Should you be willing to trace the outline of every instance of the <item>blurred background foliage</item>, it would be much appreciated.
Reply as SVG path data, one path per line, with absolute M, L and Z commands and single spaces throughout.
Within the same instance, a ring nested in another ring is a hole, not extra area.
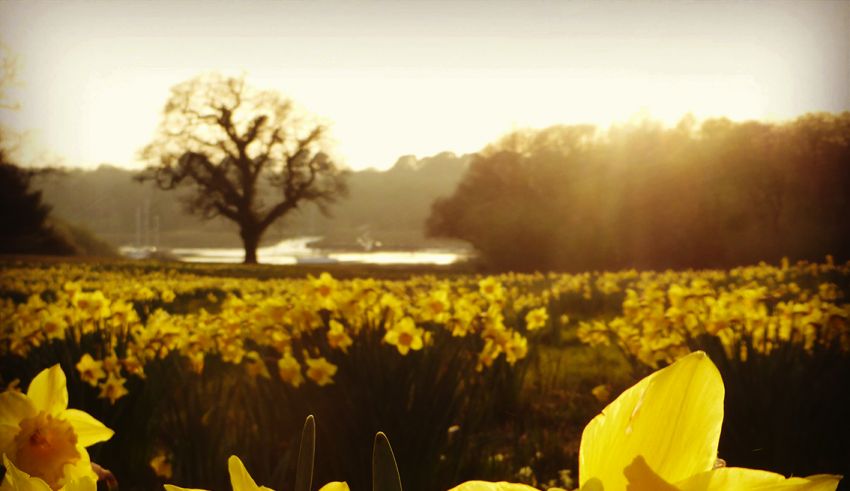
M 784 256 L 795 259 L 815 259 L 831 253 L 843 261 L 850 250 L 847 222 L 850 199 L 850 113 L 832 114 L 809 114 L 787 123 L 739 122 L 715 118 L 700 123 L 686 117 L 676 127 L 666 128 L 652 121 L 640 121 L 600 131 L 590 126 L 556 126 L 541 130 L 518 131 L 508 135 L 476 154 L 454 193 L 435 202 L 427 224 L 431 236 L 458 238 L 473 244 L 489 267 L 505 270 L 613 270 L 632 267 L 649 269 L 719 267 L 777 261 Z

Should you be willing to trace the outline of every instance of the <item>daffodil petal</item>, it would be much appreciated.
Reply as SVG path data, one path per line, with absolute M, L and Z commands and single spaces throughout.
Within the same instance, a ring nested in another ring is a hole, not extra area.
M 109 440 L 115 432 L 87 413 L 76 409 L 69 409 L 64 412 L 64 417 L 72 426 L 77 436 L 77 443 L 83 446 L 87 447 L 96 443 Z
M 591 478 L 583 483 L 580 488 L 580 491 L 604 491 L 602 483 L 598 478 Z
M 623 393 L 588 424 L 583 433 L 579 458 L 580 485 L 592 479 L 598 479 L 605 490 L 626 489 L 627 481 L 623 470 L 641 455 L 646 463 L 659 477 L 668 482 L 677 482 L 711 469 L 715 461 L 723 417 L 724 386 L 719 371 L 704 352 L 696 352 L 682 358 L 673 364 L 650 375 Z
M 642 456 L 637 456 L 632 463 L 625 468 L 623 472 L 628 482 L 626 487 L 626 491 L 681 491 L 656 474 L 648 465 Z
M 20 426 L 4 425 L 0 425 L 0 453 L 7 454 L 15 454 L 14 440 L 15 436 L 20 432 Z
M 71 464 L 66 464 L 63 469 L 64 473 L 64 482 L 66 483 L 85 478 L 97 480 L 97 476 L 92 468 L 90 457 L 86 449 L 78 443 L 76 449 L 81 457 Z
M 97 487 L 96 480 L 89 477 L 83 477 L 74 480 L 66 484 L 63 491 L 96 491 Z
M 4 425 L 17 426 L 21 420 L 35 415 L 37 411 L 32 401 L 28 397 L 21 393 L 13 391 L 6 391 L 0 394 L 0 425 Z
M 164 489 L 167 491 L 208 491 L 203 489 L 197 488 L 185 488 L 169 484 L 164 484 Z
M 6 391 L 0 394 L 0 453 L 15 453 L 11 448 L 14 438 L 20 431 L 20 421 L 30 417 L 35 416 L 37 412 L 33 403 L 28 397 L 20 393 L 11 391 Z
M 451 489 L 450 491 L 537 491 L 537 489 L 527 485 L 514 483 L 503 482 L 467 481 Z
M 233 455 L 228 459 L 228 467 L 233 491 L 256 491 L 260 489 L 248 472 L 241 460 L 237 456 Z
M 349 487 L 346 482 L 329 482 L 320 488 L 319 491 L 349 491 Z
M 0 490 L 4 491 L 8 490 L 21 491 L 51 491 L 50 487 L 46 482 L 39 478 L 31 476 L 15 467 L 5 454 L 3 456 L 3 463 L 6 470 L 2 485 Z
M 36 409 L 45 411 L 50 414 L 57 415 L 68 407 L 68 394 L 66 384 L 66 377 L 60 366 L 57 364 L 47 369 L 41 371 L 31 382 L 28 389 L 27 395 L 32 401 Z
M 769 490 L 786 491 L 835 491 L 842 476 L 830 475 L 815 475 L 804 478 L 797 477 L 787 478 L 779 474 L 761 470 L 731 467 L 717 469 L 701 473 L 676 484 L 676 488 L 682 491 L 717 491 L 731 489 L 753 491 Z

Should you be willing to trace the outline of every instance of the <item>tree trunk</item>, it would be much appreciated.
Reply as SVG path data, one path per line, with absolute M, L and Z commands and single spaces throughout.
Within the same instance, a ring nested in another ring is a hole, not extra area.
M 257 264 L 257 250 L 261 233 L 251 228 L 241 228 L 240 235 L 242 239 L 245 253 L 244 260 L 244 264 Z

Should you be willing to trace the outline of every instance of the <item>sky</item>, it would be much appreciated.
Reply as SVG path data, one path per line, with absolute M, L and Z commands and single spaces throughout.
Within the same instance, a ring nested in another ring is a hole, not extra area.
M 444 151 L 473 153 L 513 129 L 588 122 L 602 126 L 648 116 L 672 125 L 688 112 L 699 118 L 725 116 L 734 119 L 788 120 L 806 112 L 850 110 L 850 1 L 559 2 L 441 1 L 171 1 L 0 1 L 0 39 L 19 60 L 19 83 L 12 91 L 21 109 L 2 113 L 2 123 L 26 134 L 23 160 L 56 159 L 66 166 L 95 167 L 103 163 L 139 169 L 138 151 L 152 139 L 171 87 L 205 71 L 244 76 L 256 88 L 277 90 L 330 125 L 334 157 L 349 168 L 388 168 L 402 155 L 428 156 Z

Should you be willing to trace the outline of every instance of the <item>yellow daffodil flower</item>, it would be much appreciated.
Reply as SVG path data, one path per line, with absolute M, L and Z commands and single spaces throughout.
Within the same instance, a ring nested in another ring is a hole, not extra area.
M 116 400 L 128 394 L 128 390 L 124 386 L 126 379 L 114 373 L 109 373 L 106 380 L 100 385 L 101 391 L 98 397 L 109 399 L 112 404 L 114 404 Z
M 526 330 L 531 331 L 541 328 L 545 326 L 548 320 L 548 315 L 547 311 L 545 307 L 539 307 L 528 312 L 525 318 L 526 324 Z
M 579 474 L 581 489 L 585 491 L 628 489 L 632 491 L 651 490 L 707 491 L 733 488 L 726 486 L 734 483 L 734 489 L 776 489 L 835 490 L 840 476 L 820 476 L 786 479 L 780 475 L 764 471 L 739 468 L 714 468 L 723 418 L 723 401 L 725 391 L 720 373 L 705 353 L 695 352 L 648 376 L 622 394 L 587 425 L 582 436 L 579 460 Z
M 166 479 L 170 479 L 173 474 L 173 468 L 168 458 L 168 456 L 160 452 L 153 457 L 149 462 L 149 466 L 157 476 Z
M 488 277 L 478 281 L 479 290 L 482 295 L 490 301 L 495 302 L 501 302 L 504 298 L 504 290 L 502 285 L 495 277 Z
M 228 460 L 228 469 L 230 477 L 232 489 L 234 491 L 274 491 L 264 486 L 258 486 L 248 472 L 241 460 L 237 456 L 233 455 Z M 165 491 L 206 491 L 198 488 L 185 488 L 169 484 L 164 484 Z
M 264 486 L 258 486 L 248 472 L 241 460 L 237 456 L 233 455 L 228 459 L 228 469 L 230 476 L 232 491 L 274 491 L 269 488 Z M 342 482 L 331 482 L 322 487 L 319 491 L 348 491 L 349 489 L 346 483 Z M 164 484 L 165 491 L 207 491 L 202 489 L 192 488 L 184 488 L 169 484 Z
M 741 490 L 835 491 L 841 476 L 817 475 L 805 478 L 788 478 L 771 472 L 742 468 L 715 467 L 723 413 L 724 388 L 720 373 L 705 353 L 695 352 L 648 376 L 626 391 L 610 404 L 586 426 L 582 436 L 579 459 L 579 479 L 581 491 L 700 491 Z M 530 488 L 499 488 L 506 483 L 482 483 L 473 481 L 457 487 L 451 491 L 521 490 Z
M 106 377 L 106 373 L 103 369 L 103 363 L 99 361 L 94 360 L 90 354 L 87 353 L 82 356 L 80 360 L 76 365 L 78 371 L 82 380 L 87 383 L 95 387 L 101 379 Z
M 291 353 L 288 353 L 278 360 L 279 375 L 282 380 L 296 388 L 300 386 L 304 381 L 301 371 L 301 366 L 297 360 L 293 357 Z
M 451 489 L 450 491 L 537 491 L 536 489 L 528 485 L 522 484 L 503 482 L 468 481 Z
M 37 374 L 30 384 L 26 395 L 11 390 L 0 394 L 0 450 L 16 468 L 30 476 L 43 480 L 52 490 L 61 489 L 67 482 L 86 477 L 97 480 L 85 447 L 112 438 L 113 431 L 83 411 L 68 408 L 68 395 L 65 375 L 58 364 Z
M 348 347 L 352 345 L 353 341 L 346 331 L 343 324 L 335 320 L 331 320 L 329 324 L 329 328 L 327 335 L 328 344 L 333 348 L 339 349 L 344 352 L 347 352 Z
M 337 370 L 337 366 L 327 361 L 324 357 L 314 358 L 307 357 L 305 361 L 308 367 L 306 373 L 308 378 L 314 381 L 317 385 L 322 386 L 334 383 L 333 382 L 333 377 Z
M 0 483 L 0 491 L 51 491 L 51 487 L 42 479 L 34 477 L 19 469 L 10 461 L 6 455 L 3 455 L 3 464 L 5 468 L 5 474 L 2 483 Z M 95 480 L 88 476 L 82 476 L 70 482 L 63 487 L 64 491 L 96 491 L 97 488 Z
M 349 487 L 346 482 L 329 482 L 318 491 L 349 491 Z
M 391 345 L 396 346 L 400 354 L 405 355 L 411 350 L 420 350 L 423 346 L 423 340 L 424 330 L 415 326 L 414 320 L 409 317 L 404 317 L 389 330 L 385 333 L 384 341 Z

